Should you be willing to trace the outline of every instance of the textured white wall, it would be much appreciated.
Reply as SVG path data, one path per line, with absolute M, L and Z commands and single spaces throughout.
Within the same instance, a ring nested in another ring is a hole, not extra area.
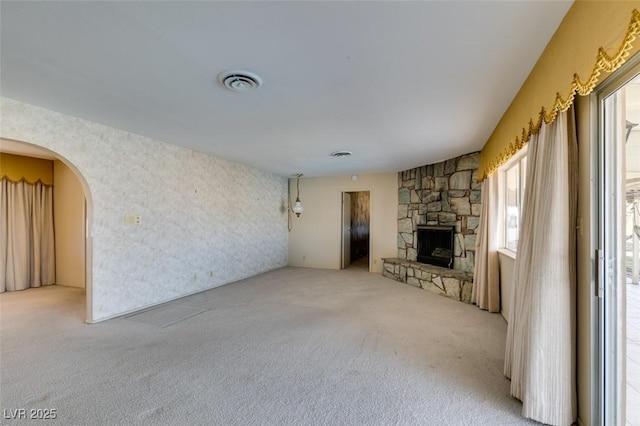
M 77 168 L 88 184 L 93 210 L 93 260 L 92 303 L 89 320 L 97 321 L 287 265 L 288 238 L 286 212 L 287 179 L 283 177 L 105 126 L 11 100 L 2 97 L 0 105 L 0 136 L 34 144 L 53 150 Z M 142 226 L 125 226 L 124 217 L 127 213 L 142 215 Z

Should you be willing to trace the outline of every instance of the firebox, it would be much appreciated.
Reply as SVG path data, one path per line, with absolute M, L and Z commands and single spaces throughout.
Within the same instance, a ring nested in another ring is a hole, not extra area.
M 453 269 L 454 245 L 454 226 L 432 225 L 419 225 L 417 228 L 418 251 L 417 256 L 417 262 Z

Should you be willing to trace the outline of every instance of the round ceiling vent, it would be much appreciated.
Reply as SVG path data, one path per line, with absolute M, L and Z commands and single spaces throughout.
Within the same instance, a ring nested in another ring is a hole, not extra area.
M 256 89 L 262 85 L 262 79 L 254 73 L 246 71 L 234 70 L 236 71 L 227 71 L 223 72 L 218 75 L 218 81 L 225 87 L 230 90 L 238 92 L 247 92 Z
M 350 151 L 335 151 L 330 154 L 330 156 L 335 157 L 342 157 L 351 156 L 353 153 Z

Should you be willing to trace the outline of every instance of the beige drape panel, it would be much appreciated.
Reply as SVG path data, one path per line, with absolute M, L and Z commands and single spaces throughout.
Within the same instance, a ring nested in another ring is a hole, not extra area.
M 524 198 L 522 223 L 515 266 L 505 359 L 505 375 L 511 378 L 511 394 L 523 402 L 523 415 L 543 423 L 554 425 L 571 425 L 576 418 L 575 361 L 575 266 L 576 244 L 575 238 L 577 149 L 573 109 L 559 114 L 555 123 L 543 125 L 539 133 L 531 137 L 528 150 L 526 187 Z
M 0 292 L 22 290 L 31 287 L 38 287 L 55 283 L 55 254 L 53 216 L 53 188 L 40 183 L 32 184 L 23 181 L 19 182 L 12 182 L 5 178 L 0 181 Z
M 494 312 L 500 312 L 500 293 L 498 247 L 499 211 L 498 179 L 495 173 L 482 182 L 482 207 L 476 245 L 476 259 L 474 269 L 474 282 L 472 294 L 472 302 L 482 309 Z

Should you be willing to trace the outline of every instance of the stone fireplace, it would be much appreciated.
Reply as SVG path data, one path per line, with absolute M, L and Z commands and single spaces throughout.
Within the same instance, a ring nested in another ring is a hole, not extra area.
M 398 257 L 384 259 L 383 275 L 405 283 L 459 300 L 470 303 L 473 277 L 476 237 L 481 207 L 481 185 L 477 181 L 477 174 L 479 153 L 473 153 L 449 160 L 404 171 L 398 174 Z M 444 245 L 442 241 L 434 247 L 428 246 L 422 234 L 430 227 L 434 230 L 447 230 L 446 236 L 437 236 L 452 245 Z M 427 257 L 436 258 L 436 265 L 431 262 L 425 263 Z M 446 254 L 452 257 L 444 260 Z

